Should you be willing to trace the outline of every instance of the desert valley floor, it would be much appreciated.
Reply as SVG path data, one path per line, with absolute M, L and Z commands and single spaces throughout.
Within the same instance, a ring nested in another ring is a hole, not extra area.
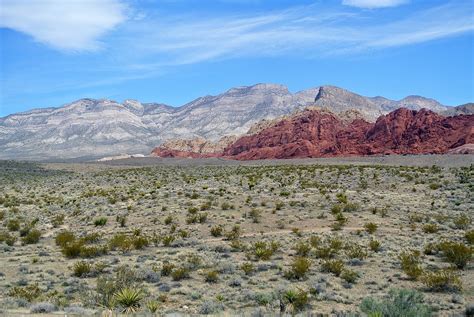
M 351 316 L 362 314 L 377 316 L 389 300 L 388 294 L 398 289 L 416 290 L 423 296 L 414 315 L 457 316 L 474 309 L 474 268 L 472 260 L 474 203 L 474 155 L 427 155 L 241 162 L 212 159 L 134 159 L 104 163 L 29 163 L 6 161 L 0 163 L 0 311 L 5 313 L 62 312 L 85 315 L 104 310 L 192 314 L 237 314 L 255 316 L 305 312 Z

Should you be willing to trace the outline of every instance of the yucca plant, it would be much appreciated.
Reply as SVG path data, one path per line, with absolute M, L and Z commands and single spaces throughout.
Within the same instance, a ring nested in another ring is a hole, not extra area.
M 126 287 L 114 294 L 113 300 L 116 305 L 121 308 L 121 312 L 126 313 L 132 313 L 136 312 L 140 309 L 143 296 L 142 290 L 137 288 Z

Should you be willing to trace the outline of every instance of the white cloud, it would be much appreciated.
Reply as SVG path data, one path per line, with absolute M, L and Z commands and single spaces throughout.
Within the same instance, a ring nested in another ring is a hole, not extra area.
M 309 58 L 323 55 L 360 53 L 367 50 L 382 49 L 420 43 L 474 31 L 471 14 L 473 6 L 469 0 L 449 3 L 445 5 L 415 11 L 408 15 L 402 13 L 395 17 L 381 17 L 372 11 L 348 12 L 343 10 L 325 9 L 320 6 L 306 6 L 280 11 L 243 16 L 229 15 L 213 17 L 194 15 L 167 17 L 152 17 L 127 26 L 125 32 L 113 46 L 120 47 L 134 47 L 128 59 L 134 61 L 126 66 L 138 70 L 169 65 L 186 64 L 245 56 L 253 57 L 287 55 Z M 127 54 L 125 50 L 120 50 L 121 55 Z
M 94 50 L 100 47 L 99 38 L 126 19 L 125 12 L 126 6 L 119 0 L 0 0 L 0 27 L 9 28 L 30 35 L 37 41 L 61 50 L 77 51 Z
M 393 7 L 398 6 L 404 4 L 408 2 L 408 0 L 343 0 L 342 3 L 344 5 L 357 7 L 364 8 L 376 8 Z

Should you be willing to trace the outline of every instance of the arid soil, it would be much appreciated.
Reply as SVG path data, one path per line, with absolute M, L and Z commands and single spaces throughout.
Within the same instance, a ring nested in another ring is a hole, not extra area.
M 105 311 L 150 313 L 261 315 L 321 313 L 342 316 L 366 315 L 369 300 L 383 301 L 393 289 L 414 290 L 422 296 L 420 309 L 441 316 L 463 315 L 474 301 L 474 278 L 472 258 L 474 198 L 474 155 L 393 156 L 241 162 L 218 159 L 173 159 L 139 158 L 99 163 L 55 163 L 41 164 L 0 161 L 0 311 L 21 313 L 40 312 L 65 312 L 82 316 Z

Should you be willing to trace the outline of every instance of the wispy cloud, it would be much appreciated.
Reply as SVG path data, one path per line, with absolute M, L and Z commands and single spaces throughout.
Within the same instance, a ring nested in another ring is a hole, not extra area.
M 100 37 L 126 19 L 125 12 L 126 6 L 119 0 L 86 0 L 80 1 L 58 0 L 1 0 L 0 27 L 9 28 L 30 35 L 37 41 L 57 49 L 75 51 L 94 50 L 100 47 Z
M 342 4 L 349 6 L 357 7 L 362 8 L 376 8 L 395 7 L 404 4 L 408 2 L 408 0 L 342 0 Z
M 471 14 L 474 5 L 469 1 L 457 1 L 436 7 L 421 9 L 410 14 L 384 19 L 370 11 L 360 12 L 338 8 L 325 9 L 317 5 L 297 7 L 291 9 L 245 16 L 227 15 L 216 17 L 196 16 L 152 17 L 129 25 L 124 35 L 117 39 L 117 47 L 124 47 L 133 42 L 133 57 L 141 56 L 136 62 L 128 65 L 136 69 L 157 66 L 195 63 L 206 61 L 246 56 L 256 57 L 286 55 L 301 55 L 307 57 L 337 54 L 353 54 L 361 51 L 401 46 L 434 40 L 474 31 L 474 25 Z

